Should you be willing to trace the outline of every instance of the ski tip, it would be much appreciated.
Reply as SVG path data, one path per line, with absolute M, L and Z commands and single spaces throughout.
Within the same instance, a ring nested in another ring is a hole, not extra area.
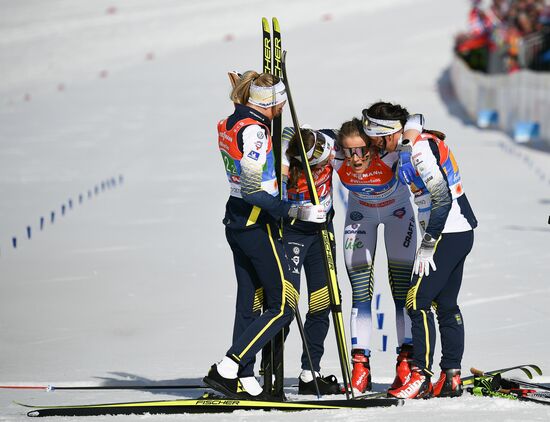
M 541 369 L 538 365 L 530 364 L 529 367 L 533 369 L 540 377 L 541 375 L 542 377 L 543 373 Z
M 269 23 L 267 18 L 266 17 L 262 17 L 262 24 L 263 30 L 269 32 Z
M 280 28 L 278 20 L 276 17 L 274 17 L 272 18 L 272 22 L 274 30 L 275 31 L 280 32 Z
M 533 376 L 530 370 L 526 368 L 522 367 L 519 367 L 521 368 L 517 368 L 520 369 L 529 379 L 533 379 Z
M 28 408 L 35 408 L 35 406 L 23 403 L 16 401 L 12 401 L 12 403 L 16 404 L 16 405 Z
M 475 376 L 488 376 L 511 371 L 514 370 L 521 370 L 529 379 L 533 379 L 533 374 L 531 370 L 535 371 L 538 376 L 542 375 L 542 371 L 538 365 L 532 364 L 527 364 L 523 365 L 520 365 L 513 367 L 504 368 L 496 370 L 485 372 L 481 370 L 474 368 L 475 367 L 470 368 L 470 372 Z

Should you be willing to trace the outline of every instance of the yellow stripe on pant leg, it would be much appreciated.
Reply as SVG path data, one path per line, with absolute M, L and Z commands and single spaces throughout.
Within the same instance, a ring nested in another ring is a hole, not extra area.
M 330 306 L 330 299 L 328 290 L 328 286 L 324 286 L 324 287 L 318 290 L 311 293 L 309 300 L 309 313 L 311 314 L 317 312 L 322 311 L 326 309 Z
M 425 360 L 426 364 L 424 369 L 426 369 L 430 367 L 429 357 L 430 353 L 429 331 L 429 329 L 427 319 L 427 314 L 425 310 L 421 310 L 422 315 L 423 317 L 423 321 L 425 333 L 425 339 L 426 349 Z
M 408 309 L 417 310 L 416 303 L 416 298 L 417 294 L 422 278 L 423 277 L 419 277 L 419 278 L 416 283 L 416 284 L 410 287 L 407 293 L 406 302 L 406 308 Z
M 263 291 L 263 287 L 256 289 L 255 292 L 253 306 L 252 312 L 260 312 L 262 308 L 263 302 L 264 293 Z
M 291 282 L 287 280 L 285 280 L 286 290 L 287 301 L 290 307 L 294 310 L 297 308 L 299 300 L 299 292 L 296 290 Z
M 286 302 L 286 288 L 284 274 L 280 260 L 273 240 L 270 226 L 267 223 L 266 228 L 267 226 L 268 235 L 274 256 L 276 260 L 279 271 L 280 279 L 281 279 L 282 291 L 281 307 L 279 313 L 268 322 L 264 327 L 258 334 L 239 355 L 240 360 L 244 355 L 252 346 L 264 333 L 273 323 L 283 315 Z

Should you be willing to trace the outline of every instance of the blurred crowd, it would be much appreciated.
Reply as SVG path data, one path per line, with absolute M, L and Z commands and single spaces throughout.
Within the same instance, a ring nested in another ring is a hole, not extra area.
M 468 19 L 468 30 L 456 37 L 455 47 L 456 51 L 466 62 L 473 69 L 489 73 L 511 73 L 524 68 L 541 71 L 550 71 L 550 0 L 493 0 L 486 5 L 480 0 L 473 0 Z

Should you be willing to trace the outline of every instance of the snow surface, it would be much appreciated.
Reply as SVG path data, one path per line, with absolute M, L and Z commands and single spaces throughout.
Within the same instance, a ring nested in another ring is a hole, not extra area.
M 479 220 L 474 249 L 467 262 L 460 301 L 464 315 L 467 339 L 464 368 L 475 366 L 487 369 L 532 361 L 549 372 L 550 272 L 550 155 L 515 145 L 503 133 L 479 130 L 464 120 L 447 82 L 454 33 L 465 27 L 468 1 L 427 0 L 274 1 L 76 0 L 0 1 L 0 375 L 0 385 L 96 385 L 116 382 L 197 383 L 230 346 L 235 290 L 232 260 L 221 222 L 228 191 L 216 143 L 215 122 L 232 112 L 226 71 L 260 68 L 260 16 L 279 16 L 293 93 L 301 122 L 317 127 L 336 127 L 378 99 L 399 102 L 427 117 L 429 127 L 444 130 L 461 168 L 465 188 Z M 123 420 L 284 420 L 307 417 L 312 420 L 447 421 L 484 420 L 488 421 L 549 420 L 548 406 L 467 397 L 407 403 L 401 408 L 295 414 L 251 412 L 221 416 L 119 417 Z M 0 420 L 26 420 L 25 410 L 11 401 L 35 404 L 62 404 L 189 397 L 199 392 L 108 392 L 0 390 Z M 384 255 L 378 253 L 376 277 L 384 328 L 375 330 L 372 366 L 375 385 L 382 387 L 393 378 L 395 337 Z M 300 340 L 294 328 L 287 345 L 286 372 L 292 384 L 299 372 Z M 322 364 L 324 374 L 340 372 L 331 331 Z M 340 252 L 338 260 L 345 313 L 349 315 L 350 289 Z M 337 231 L 342 231 L 342 201 L 336 197 Z M 388 335 L 388 351 L 382 351 L 382 335 Z

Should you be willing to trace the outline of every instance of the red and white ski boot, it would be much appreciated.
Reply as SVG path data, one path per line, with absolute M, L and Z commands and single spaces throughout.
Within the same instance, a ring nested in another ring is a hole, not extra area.
M 434 391 L 434 397 L 457 397 L 461 396 L 463 391 L 462 388 L 461 373 L 460 369 L 446 369 L 441 372 L 439 380 L 433 385 Z
M 432 396 L 433 388 L 430 378 L 425 372 L 416 367 L 412 367 L 410 376 L 401 387 L 394 389 L 388 389 L 388 396 L 405 399 L 412 399 L 429 398 Z
M 355 393 L 362 394 L 372 389 L 370 365 L 369 361 L 369 357 L 365 356 L 364 350 L 358 349 L 353 349 L 352 352 L 352 362 L 353 366 L 351 383 Z
M 410 376 L 411 372 L 412 354 L 412 345 L 404 344 L 401 348 L 400 352 L 397 358 L 396 369 L 396 375 L 394 380 L 390 388 L 392 391 L 402 386 Z

